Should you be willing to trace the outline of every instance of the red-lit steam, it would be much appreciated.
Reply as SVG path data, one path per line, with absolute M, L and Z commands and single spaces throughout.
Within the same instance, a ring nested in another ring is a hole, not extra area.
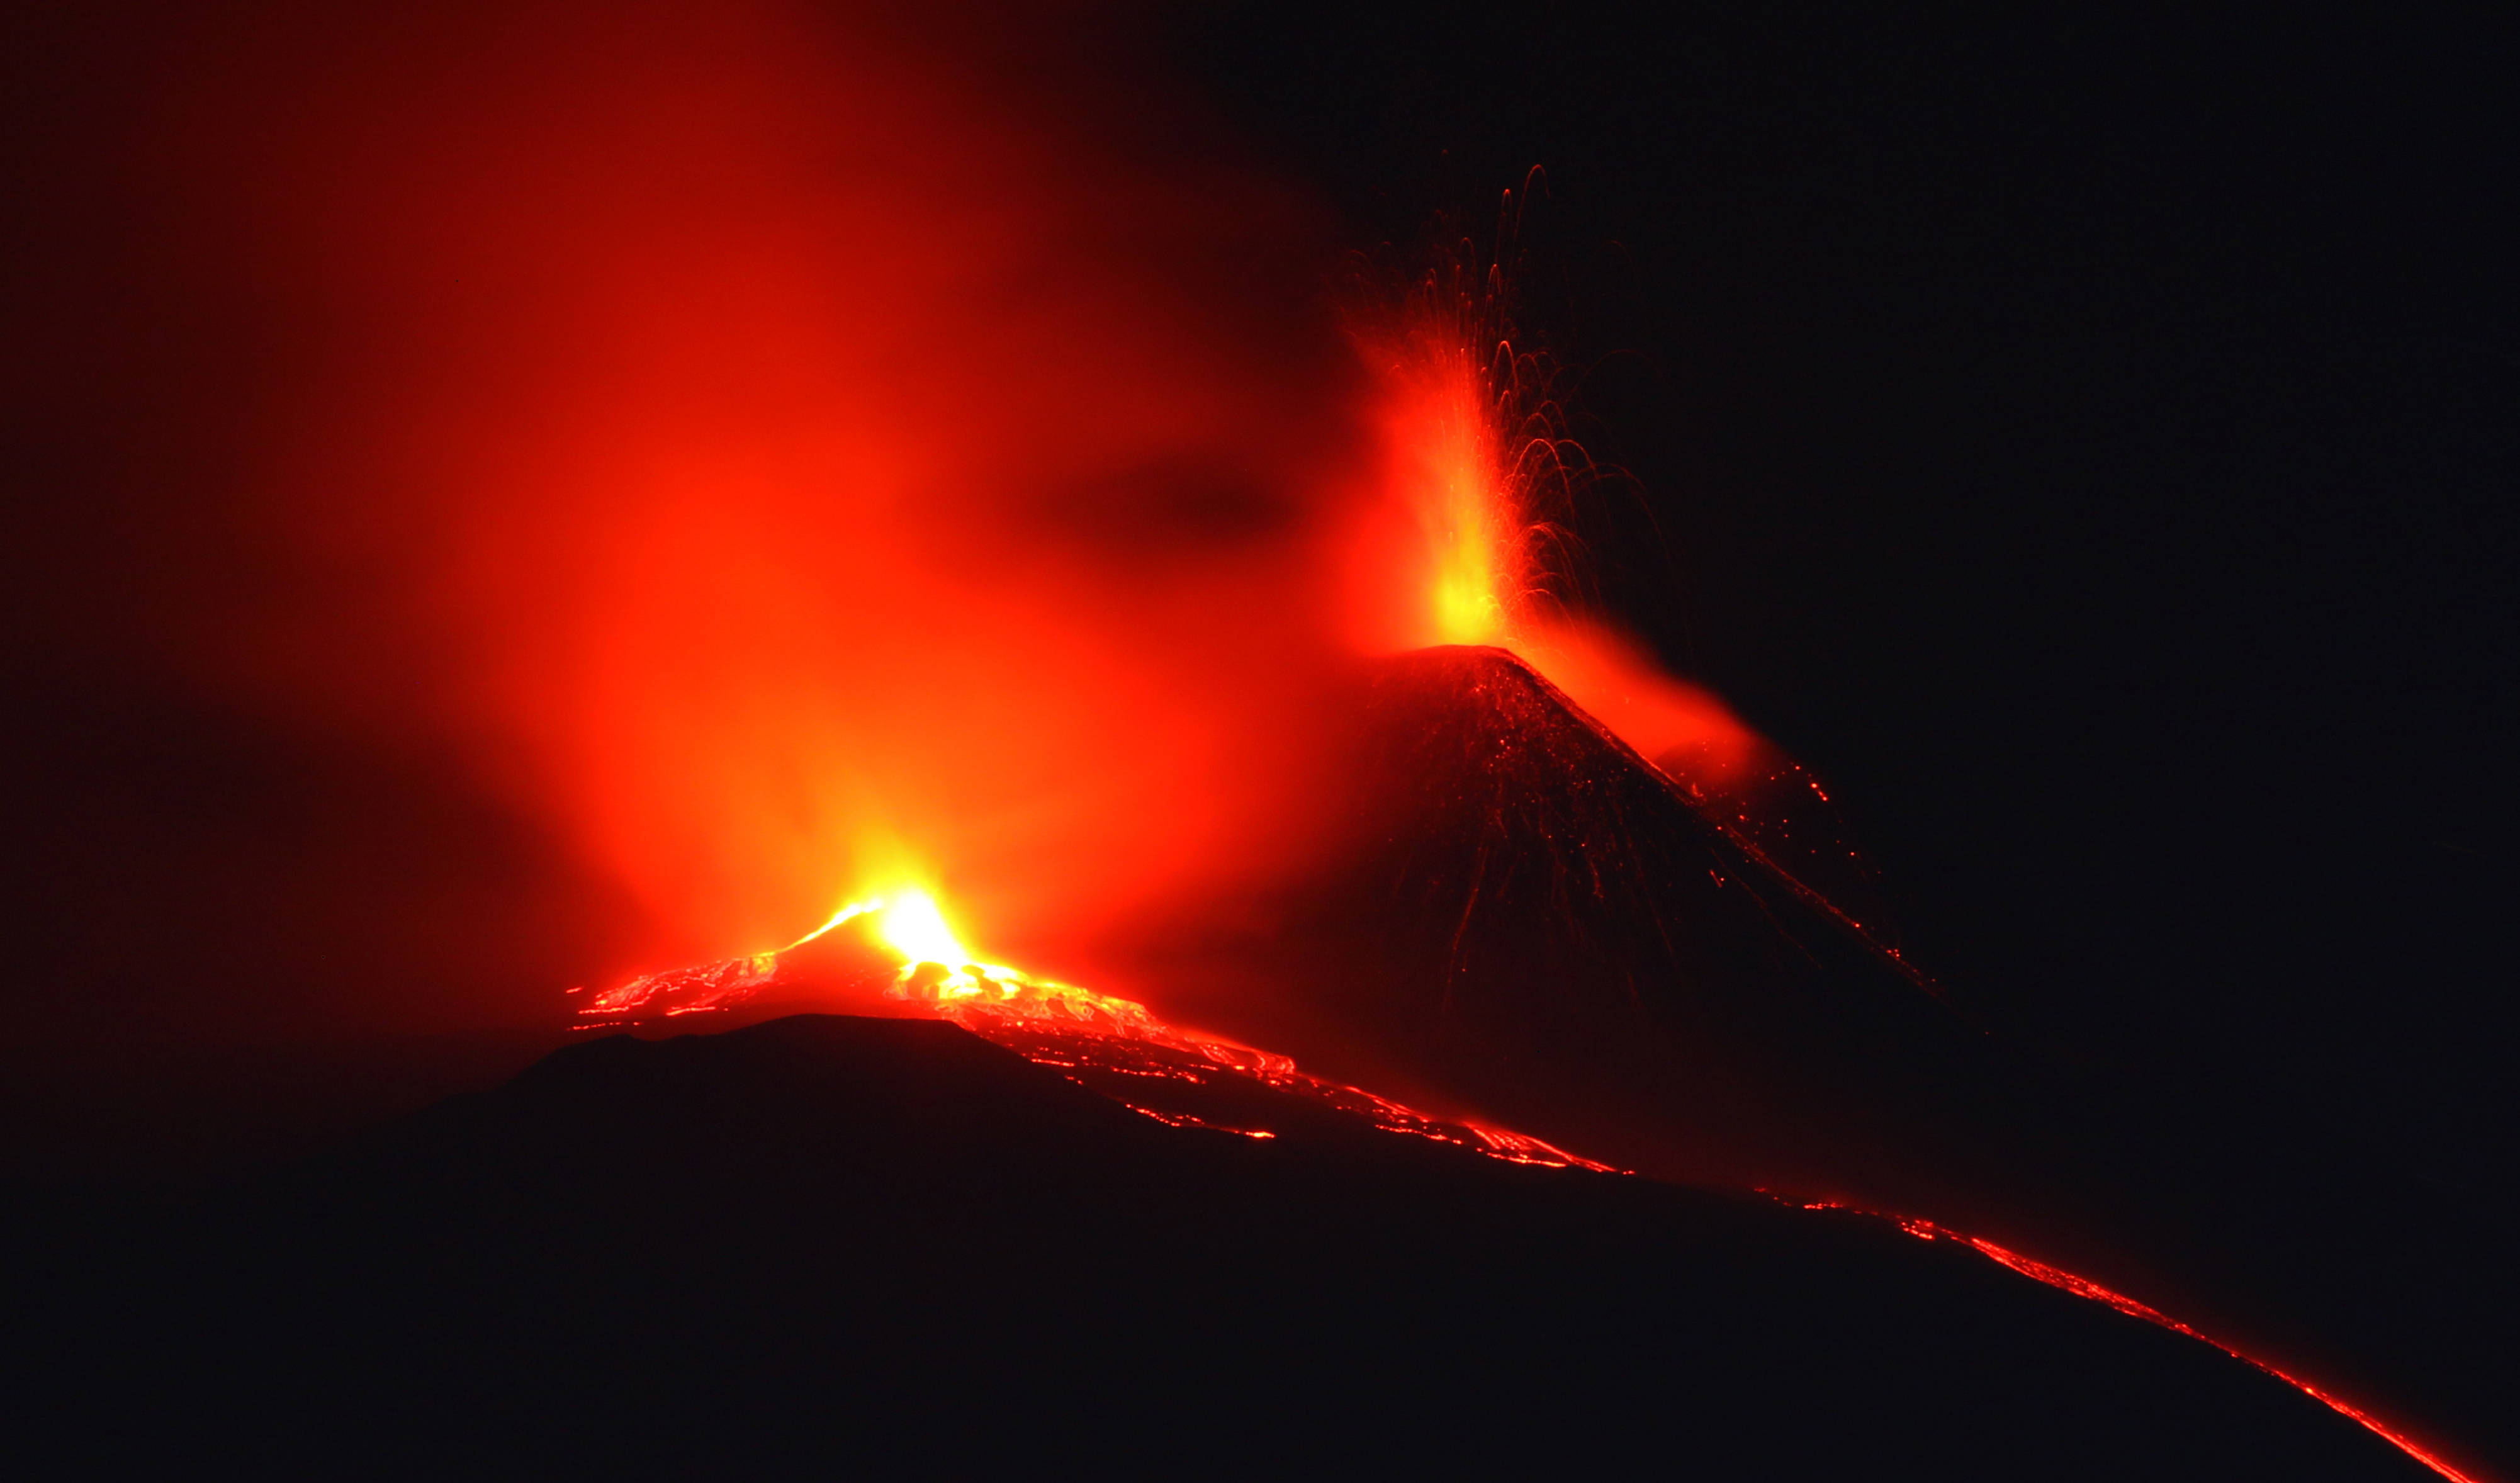
M 264 509 L 312 576 L 226 652 L 276 693 L 446 735 L 636 893 L 659 927 L 641 957 L 653 966 L 784 941 L 850 896 L 905 878 L 940 878 L 991 941 L 1071 941 L 1147 901 L 1271 867 L 1302 843 L 1314 679 L 1336 653 L 1324 534 L 1357 461 L 1352 363 L 1322 306 L 1315 222 L 1291 197 L 1226 171 L 1162 158 L 1159 122 L 1086 125 L 939 37 L 983 16 L 951 14 L 929 33 L 758 5 L 414 13 L 317 24 L 241 48 L 184 118 L 191 185 L 284 342 L 290 366 L 259 462 Z
M 1719 773 L 1751 740 L 1718 701 L 1662 677 L 1633 644 L 1527 598 L 1543 562 L 1530 484 L 1475 319 L 1419 312 L 1376 337 L 1330 314 L 1325 234 L 1289 193 L 1163 149 L 1168 120 L 1059 46 L 1057 13 L 940 13 L 924 26 L 763 1 L 732 6 L 423 8 L 341 19 L 308 11 L 232 37 L 167 129 L 213 275 L 257 305 L 277 372 L 252 458 L 255 519 L 292 562 L 217 660 L 291 704 L 444 739 L 643 904 L 655 928 L 618 966 L 654 967 L 774 946 L 849 899 L 908 882 L 946 889 L 982 937 L 1057 961 L 1115 922 L 1287 868 L 1315 843 L 1328 673 L 1351 653 L 1439 642 L 1509 642 L 1651 756 L 1693 745 Z

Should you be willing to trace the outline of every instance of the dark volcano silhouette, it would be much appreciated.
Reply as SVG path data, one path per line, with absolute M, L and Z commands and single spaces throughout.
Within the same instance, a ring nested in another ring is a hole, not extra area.
M 1723 1477 L 2412 1478 L 2422 1470 L 2352 1421 L 2205 1347 L 1879 1224 L 1571 1168 L 1521 1167 L 1302 1106 L 1275 1109 L 1276 1139 L 1163 1124 L 944 1022 L 799 1015 L 712 1036 L 606 1039 L 562 1050 L 496 1092 L 449 1101 L 251 1194 L 144 1222 L 125 1209 L 15 1264 L 42 1277 L 19 1302 L 21 1444 L 64 1432 L 101 1471 L 206 1460 L 340 1474 L 749 1475 L 813 1467 L 862 1473 L 1443 1471 L 1594 1473 L 1644 1464 Z

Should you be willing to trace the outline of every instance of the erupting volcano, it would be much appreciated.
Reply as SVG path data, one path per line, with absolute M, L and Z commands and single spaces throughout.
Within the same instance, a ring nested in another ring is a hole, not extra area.
M 1323 198 L 1238 154 L 1232 131 L 1110 35 L 1138 7 L 793 5 L 387 5 L 378 18 L 287 1 L 175 43 L 131 143 L 132 258 L 161 280 L 133 322 L 216 325 L 215 348 L 127 377 L 203 385 L 179 457 L 135 433 L 113 465 L 216 483 L 197 522 L 99 517 L 101 545 L 148 544 L 156 598 L 82 580 L 58 621 L 288 752 L 233 771 L 338 787 L 374 876 L 332 877 L 322 823 L 213 800 L 254 847 L 130 853 L 180 885 L 159 938 L 258 907 L 276 926 L 223 958 L 236 1004 L 142 985 L 125 1019 L 183 1051 L 387 1041 L 416 1065 L 463 1034 L 498 1040 L 497 1075 L 443 1075 L 353 1138 L 202 1193 L 69 1199 L 15 1224 L 37 1393 L 132 1467 L 223 1456 L 338 1473 L 592 1472 L 1488 1471 L 1762 1476 L 2475 1478 L 2391 1417 L 2413 1391 L 2277 1277 L 2256 1281 L 2227 1195 L 2163 1186 L 2115 1103 L 1995 1026 L 1911 954 L 1840 803 L 1770 732 L 1836 777 L 1843 761 L 1723 666 L 1679 665 L 1668 628 L 1605 590 L 1601 507 L 1651 493 L 1572 437 L 1567 382 L 1514 322 L 1520 186 L 1484 243 L 1358 254 Z M 113 811 L 70 808 L 59 833 L 114 849 Z
M 1525 477 L 1543 438 L 1512 459 L 1473 350 L 1421 321 L 1384 373 L 1401 501 L 1414 517 L 1424 632 L 1447 643 L 1367 659 L 1347 693 L 1355 719 L 1339 797 L 1362 826 L 1337 868 L 1281 899 L 1270 943 L 1237 948 L 1274 983 L 1275 1012 L 1175 987 L 1223 1020 L 1275 1026 L 1402 1074 L 1458 1106 L 1507 1107 L 1575 1144 L 1699 1184 L 1779 1183 L 1778 1197 L 1812 1211 L 1971 1207 L 2002 1219 L 1986 1191 L 2052 1177 L 2071 1150 L 2029 1137 L 1991 1151 L 1916 1106 L 1920 1073 L 1934 1095 L 1976 1095 L 2002 1073 L 1890 939 L 1867 873 L 1816 781 L 1702 693 L 1659 674 L 1610 629 L 1581 619 L 1533 617 Z M 1292 1056 L 1169 1023 L 1141 1003 L 978 961 L 927 887 L 902 884 L 854 902 L 783 949 L 643 976 L 584 999 L 578 1030 L 691 1028 L 686 1016 L 823 1012 L 941 1018 L 1158 1123 L 1263 1140 L 1349 1124 L 1456 1146 L 1505 1162 L 1615 1176 L 1618 1167 L 1466 1114 L 1435 1115 L 1300 1069 Z M 2030 1280 L 2219 1350 L 2318 1401 L 2453 1483 L 2469 1477 L 2366 1411 L 2108 1286 L 1914 1214 L 1879 1217 L 1910 1236 L 1963 1247 Z M 1510 645 L 1524 632 L 1550 670 L 1618 703 L 1622 726 L 1604 725 Z M 1744 1095 L 1733 1059 L 1752 1059 L 1765 1085 Z M 2071 1236 L 2034 1221 L 2021 1227 L 2032 1240 Z

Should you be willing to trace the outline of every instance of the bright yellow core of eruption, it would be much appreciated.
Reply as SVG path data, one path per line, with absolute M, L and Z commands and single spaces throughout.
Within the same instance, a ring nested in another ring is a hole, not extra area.
M 874 905 L 882 914 L 878 931 L 882 940 L 912 963 L 933 963 L 956 968 L 973 961 L 945 921 L 938 905 L 929 893 L 914 888 L 892 893 Z
M 975 962 L 946 921 L 941 909 L 931 894 L 918 887 L 905 887 L 846 905 L 815 930 L 788 947 L 800 946 L 861 916 L 874 916 L 876 935 L 909 964 L 931 963 L 957 969 Z
M 1517 562 L 1517 520 L 1478 383 L 1465 361 L 1448 364 L 1414 397 L 1407 423 L 1415 449 L 1414 501 L 1429 553 L 1431 642 L 1446 644 L 1499 644 L 1508 641 L 1522 575 Z
M 1052 980 L 1036 978 L 1012 967 L 977 961 L 946 921 L 942 909 L 930 893 L 919 887 L 902 887 L 844 906 L 829 921 L 782 953 L 799 947 L 860 917 L 869 918 L 874 937 L 903 960 L 888 997 L 950 1005 L 973 1000 L 990 1007 L 1029 1006 L 1027 1012 L 1040 1012 L 1045 1005 L 1071 1019 L 1082 1017 L 1109 1023 L 1163 1028 L 1139 1005 Z M 775 969 L 778 954 L 761 957 L 765 969 Z
M 1443 535 L 1433 592 L 1434 614 L 1439 641 L 1446 644 L 1491 644 L 1506 638 L 1506 624 L 1492 535 L 1478 526 L 1484 522 L 1484 510 L 1460 510 L 1461 521 Z

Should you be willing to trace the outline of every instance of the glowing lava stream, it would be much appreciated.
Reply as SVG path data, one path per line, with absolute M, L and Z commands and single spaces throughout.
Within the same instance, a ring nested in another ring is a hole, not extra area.
M 1829 1201 L 1785 1200 L 1806 1210 L 1842 1212 L 1889 1222 L 1921 1240 L 1953 1240 L 2025 1277 L 2210 1346 L 2296 1389 L 2377 1435 L 2412 1459 L 2452 1483 L 2485 1483 L 2424 1448 L 2372 1415 L 2308 1381 L 2216 1338 L 2126 1294 L 2001 1246 L 1922 1219 L 1894 1216 Z
M 912 886 L 851 903 L 818 928 L 781 950 L 645 976 L 596 996 L 579 1011 L 575 1029 L 597 1029 L 732 1009 L 783 984 L 804 996 L 878 990 L 883 1000 L 924 1009 L 1159 1122 L 1274 1140 L 1276 1131 L 1228 1126 L 1183 1110 L 1144 1105 L 1090 1082 L 1125 1078 L 1201 1088 L 1219 1076 L 1242 1078 L 1363 1121 L 1375 1129 L 1458 1146 L 1487 1156 L 1526 1165 L 1620 1172 L 1534 1138 L 1463 1119 L 1438 1118 L 1364 1091 L 1305 1074 L 1286 1056 L 1167 1024 L 1140 1003 L 976 961 L 950 927 L 931 894 Z
M 1376 1130 L 1423 1138 L 1513 1163 L 1612 1173 L 1629 1173 L 1510 1131 L 1424 1114 L 1368 1092 L 1304 1074 L 1289 1057 L 1168 1024 L 1135 1002 L 976 961 L 952 929 L 932 894 L 906 887 L 848 905 L 813 932 L 780 950 L 640 977 L 595 997 L 579 1011 L 577 1029 L 599 1029 L 735 1008 L 783 983 L 809 991 L 833 986 L 833 978 L 798 968 L 804 955 L 836 947 L 855 970 L 836 981 L 926 1010 L 1160 1123 L 1264 1140 L 1277 1138 L 1275 1130 L 1230 1126 L 1186 1111 L 1143 1105 L 1092 1081 L 1204 1086 L 1219 1077 L 1242 1078 L 1359 1119 Z M 1954 1241 L 2029 1279 L 2213 1347 L 2318 1401 L 2375 1434 L 2451 1483 L 2483 1483 L 2352 1403 L 2121 1292 L 1988 1241 L 1925 1220 L 1762 1193 L 1807 1210 L 1840 1212 L 1888 1221 L 1919 1239 Z

